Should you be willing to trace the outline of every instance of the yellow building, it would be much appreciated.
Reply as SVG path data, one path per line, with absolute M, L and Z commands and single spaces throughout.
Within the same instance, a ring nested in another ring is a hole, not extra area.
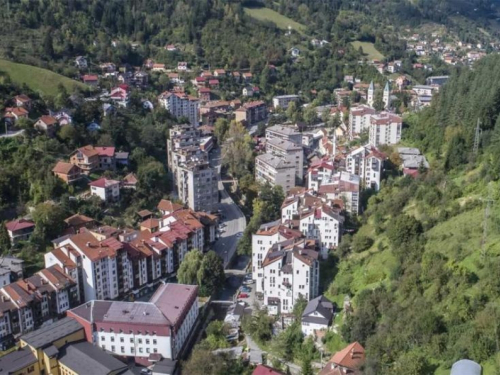
M 103 350 L 86 341 L 83 327 L 76 320 L 67 317 L 47 326 L 27 334 L 21 337 L 19 349 L 0 358 L 0 374 L 17 375 L 81 375 L 85 374 L 114 375 L 131 375 L 126 365 Z

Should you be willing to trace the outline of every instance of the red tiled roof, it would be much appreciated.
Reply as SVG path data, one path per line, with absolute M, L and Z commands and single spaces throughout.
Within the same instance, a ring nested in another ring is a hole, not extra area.
M 119 184 L 121 182 L 114 180 L 109 180 L 104 177 L 92 182 L 91 182 L 88 184 L 89 186 L 103 188 L 108 187 L 115 184 Z
M 94 149 L 98 152 L 99 156 L 102 156 L 113 157 L 115 153 L 115 147 L 95 147 Z
M 8 230 L 13 232 L 24 229 L 34 227 L 35 225 L 33 221 L 23 219 L 20 219 L 12 221 L 6 223 L 5 225 L 7 229 Z
M 18 101 L 25 103 L 30 101 L 31 100 L 28 96 L 24 94 L 20 94 L 20 95 L 15 96 L 15 100 Z
M 59 161 L 52 170 L 52 172 L 60 174 L 69 174 L 75 169 L 79 169 L 77 166 L 70 163 Z
M 330 360 L 330 362 L 343 367 L 354 370 L 361 368 L 364 363 L 365 359 L 365 349 L 357 342 L 355 342 L 338 352 L 334 354 Z
M 93 75 L 87 74 L 83 76 L 83 80 L 84 82 L 91 81 L 98 81 L 98 75 Z
M 183 206 L 179 204 L 173 202 L 169 200 L 162 199 L 159 203 L 157 207 L 159 210 L 163 211 L 174 212 L 178 210 L 183 209 Z
M 57 123 L 57 119 L 51 116 L 47 115 L 42 115 L 39 120 L 46 124 L 48 126 L 49 126 L 53 125 Z
M 253 375 L 284 375 L 284 373 L 280 371 L 274 369 L 268 366 L 260 364 L 254 370 L 252 374 Z

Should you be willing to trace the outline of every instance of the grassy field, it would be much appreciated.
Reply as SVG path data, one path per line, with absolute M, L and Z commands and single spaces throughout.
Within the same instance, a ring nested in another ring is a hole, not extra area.
M 87 87 L 81 83 L 45 69 L 28 65 L 16 63 L 9 61 L 0 59 L 0 71 L 7 73 L 13 82 L 20 85 L 25 84 L 35 91 L 50 95 L 54 95 L 57 94 L 57 88 L 59 84 L 63 84 L 71 93 L 76 85 L 83 88 Z
M 293 29 L 301 33 L 303 33 L 305 29 L 305 26 L 271 9 L 263 7 L 257 8 L 253 8 L 245 7 L 244 9 L 245 13 L 254 18 L 261 21 L 267 21 L 275 23 L 278 28 L 285 30 L 287 30 L 289 25 Z
M 380 60 L 384 59 L 384 55 L 378 51 L 375 47 L 373 43 L 367 42 L 354 41 L 354 42 L 350 43 L 352 44 L 354 48 L 359 49 L 359 47 L 362 47 L 363 51 L 368 57 L 371 60 Z

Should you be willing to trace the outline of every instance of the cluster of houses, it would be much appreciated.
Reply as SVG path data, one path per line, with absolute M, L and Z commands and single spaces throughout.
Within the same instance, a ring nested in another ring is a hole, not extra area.
M 145 210 L 138 212 L 141 221 L 138 230 L 128 228 L 120 229 L 98 224 L 91 218 L 78 214 L 65 219 L 66 228 L 59 238 L 53 239 L 54 249 L 45 254 L 45 268 L 28 278 L 23 278 L 23 262 L 11 257 L 0 258 L 0 297 L 0 344 L 7 348 L 19 336 L 48 325 L 67 315 L 72 317 L 84 327 L 89 342 L 118 355 L 129 356 L 147 362 L 149 355 L 158 354 L 158 358 L 176 359 L 190 333 L 198 313 L 196 287 L 173 284 L 161 285 L 148 303 L 119 302 L 110 301 L 137 296 L 174 275 L 189 251 L 205 251 L 216 238 L 217 217 L 204 212 L 197 212 L 168 200 L 161 200 L 158 205 L 158 214 Z M 16 225 L 30 223 L 31 232 L 34 226 L 32 222 L 17 220 Z M 160 319 L 159 312 L 164 306 L 166 316 Z M 13 229 L 12 222 L 6 224 L 10 234 Z M 127 345 L 118 345 L 126 337 Z M 138 344 L 145 343 L 144 350 Z
M 498 50 L 500 46 L 496 43 L 492 42 L 487 45 L 480 43 L 473 44 L 464 42 L 451 37 L 449 33 L 445 36 L 437 32 L 431 33 L 415 33 L 403 37 L 406 42 L 406 46 L 407 52 L 415 53 L 419 57 L 427 58 L 436 56 L 446 63 L 452 65 L 462 65 L 469 66 L 487 54 L 487 48 L 494 50 Z
M 116 151 L 115 147 L 104 147 L 88 145 L 79 148 L 69 155 L 69 162 L 59 160 L 52 170 L 53 174 L 63 181 L 68 184 L 72 184 L 76 183 L 84 178 L 88 180 L 90 174 L 97 172 L 108 171 L 115 171 L 118 166 L 124 166 L 128 165 L 128 161 L 129 153 Z M 134 173 L 130 173 L 120 181 L 103 177 L 88 183 L 90 190 L 90 196 L 96 196 L 105 202 L 117 202 L 120 197 L 120 188 L 130 188 L 135 189 L 138 181 Z

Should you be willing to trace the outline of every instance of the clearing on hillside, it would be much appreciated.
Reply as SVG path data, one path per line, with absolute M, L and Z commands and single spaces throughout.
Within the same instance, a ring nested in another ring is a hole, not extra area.
M 355 41 L 351 43 L 355 49 L 359 49 L 359 47 L 362 47 L 364 54 L 367 55 L 370 60 L 383 60 L 385 56 L 376 49 L 373 43 L 369 42 L 367 42 Z
M 253 6 L 245 6 L 244 10 L 246 14 L 260 21 L 264 21 L 273 22 L 279 29 L 287 30 L 289 25 L 293 30 L 298 32 L 303 33 L 305 29 L 305 26 L 271 9 L 263 7 Z
M 45 69 L 33 66 L 22 64 L 0 59 L 0 71 L 8 74 L 13 82 L 19 85 L 25 84 L 33 90 L 50 95 L 56 95 L 58 85 L 63 84 L 70 93 L 77 87 L 86 88 L 84 84 L 58 74 Z

